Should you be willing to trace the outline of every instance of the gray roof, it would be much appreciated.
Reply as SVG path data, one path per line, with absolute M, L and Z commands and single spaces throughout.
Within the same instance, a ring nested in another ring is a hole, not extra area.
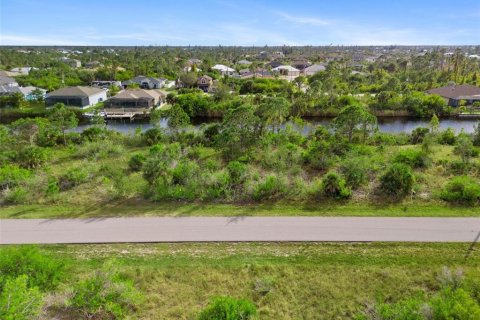
M 68 97 L 75 96 L 88 97 L 98 93 L 105 92 L 103 89 L 92 87 L 78 86 L 74 86 L 76 87 L 68 87 L 59 89 L 51 92 L 47 94 L 47 97 L 61 97 L 63 96 Z
M 19 87 L 13 86 L 4 86 L 0 85 L 0 95 L 6 95 L 16 93 L 22 93 Z
M 15 79 L 7 76 L 0 76 L 0 85 L 16 84 L 17 83 Z
M 454 85 L 437 88 L 432 89 L 427 91 L 427 93 L 432 94 L 436 94 L 441 96 L 445 98 L 454 99 L 468 99 L 476 96 L 480 96 L 480 87 L 472 85 L 466 84 L 460 85 Z

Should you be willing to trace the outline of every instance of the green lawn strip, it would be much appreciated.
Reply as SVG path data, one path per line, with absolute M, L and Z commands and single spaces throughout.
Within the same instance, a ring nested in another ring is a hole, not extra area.
M 379 206 L 360 204 L 316 204 L 312 203 L 284 204 L 280 203 L 272 204 L 250 204 L 244 205 L 222 204 L 189 204 L 173 202 L 169 203 L 154 203 L 141 200 L 136 201 L 115 201 L 102 205 L 95 204 L 91 206 L 66 204 L 50 205 L 16 205 L 0 207 L 0 218 L 83 218 L 125 216 L 129 217 L 140 216 L 266 216 L 368 216 L 374 217 L 378 216 L 393 217 L 403 216 L 408 217 L 480 217 L 480 208 L 474 207 L 449 206 L 438 203 L 427 204 L 417 203 L 392 204 L 384 206 Z
M 355 244 L 317 243 L 232 243 L 186 244 L 126 244 L 104 245 L 45 245 L 41 249 L 71 262 L 71 281 L 97 270 L 105 260 L 115 259 L 122 272 L 134 280 L 136 285 L 146 296 L 145 306 L 139 310 L 139 319 L 192 319 L 213 295 L 228 295 L 250 299 L 257 305 L 261 319 L 350 319 L 376 300 L 393 301 L 420 292 L 429 293 L 439 288 L 436 278 L 443 266 L 462 269 L 469 278 L 480 273 L 480 256 L 477 248 L 473 250 L 466 261 L 465 256 L 470 244 L 365 243 Z M 268 293 L 260 293 L 259 287 L 268 287 Z

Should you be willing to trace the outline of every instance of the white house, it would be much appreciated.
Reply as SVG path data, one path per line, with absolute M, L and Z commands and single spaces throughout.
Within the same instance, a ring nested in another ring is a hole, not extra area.
M 297 69 L 289 65 L 281 65 L 277 67 L 272 69 L 272 71 L 280 76 L 280 78 L 291 81 L 292 80 L 296 78 L 300 75 L 300 70 Z
M 62 88 L 51 92 L 46 95 L 45 102 L 47 107 L 52 106 L 57 103 L 62 103 L 68 106 L 76 107 L 81 108 L 87 108 L 96 105 L 97 103 L 104 102 L 107 98 L 106 90 L 100 89 L 101 88 L 89 87 L 78 86 L 72 87 Z
M 217 64 L 210 69 L 215 70 L 216 70 L 220 72 L 222 75 L 223 76 L 227 75 L 230 76 L 235 72 L 235 69 L 229 67 L 221 64 Z

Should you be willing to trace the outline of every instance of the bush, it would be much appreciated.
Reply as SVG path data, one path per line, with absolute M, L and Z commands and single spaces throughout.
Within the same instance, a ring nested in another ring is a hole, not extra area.
M 23 169 L 15 165 L 7 165 L 3 167 L 0 167 L 0 189 L 10 188 L 16 186 L 23 181 L 24 181 L 30 177 L 31 173 L 29 170 Z
M 455 177 L 448 182 L 441 193 L 441 198 L 446 201 L 472 205 L 476 204 L 480 199 L 480 184 L 476 182 L 473 178 L 466 176 L 458 176 L 460 177 Z
M 403 196 L 411 192 L 415 182 L 415 178 L 410 166 L 402 163 L 393 163 L 387 170 L 380 178 L 381 182 L 380 189 L 385 193 L 392 196 Z
M 40 252 L 37 247 L 31 246 L 21 246 L 17 247 L 9 247 L 1 250 L 0 261 L 0 274 L 6 277 L 16 278 L 21 275 L 28 275 L 28 287 L 37 287 L 41 290 L 50 290 L 55 288 L 60 282 L 64 274 L 64 263 L 60 262 L 59 260 Z M 0 290 L 3 285 L 3 283 L 0 283 Z
M 82 168 L 72 168 L 67 171 L 65 175 L 60 178 L 59 184 L 60 190 L 67 190 L 79 185 L 88 181 L 89 177 L 89 172 Z
M 112 264 L 106 264 L 103 269 L 96 272 L 93 276 L 79 282 L 73 286 L 73 294 L 71 298 L 67 300 L 67 306 L 77 312 L 81 314 L 88 319 L 125 319 L 130 312 L 135 311 L 137 306 L 141 300 L 141 296 L 134 287 L 131 281 L 122 279 Z
M 151 146 L 159 143 L 166 142 L 168 141 L 168 137 L 164 129 L 156 127 L 155 127 L 145 131 L 142 135 L 143 140 L 147 145 Z
M 449 128 L 441 132 L 438 138 L 438 142 L 441 144 L 446 145 L 454 145 L 456 142 L 456 136 L 454 130 L 451 128 Z
M 108 143 L 101 141 L 97 141 L 95 142 L 88 142 L 81 146 L 79 146 L 77 151 L 75 155 L 77 158 L 84 159 L 92 159 L 90 160 L 104 159 L 117 156 L 123 153 L 124 149 L 120 144 Z
M 241 299 L 235 299 L 231 297 L 226 296 L 214 298 L 204 310 L 199 314 L 198 319 L 201 320 L 246 320 L 251 319 L 256 316 L 257 313 L 255 305 L 251 302 L 247 300 Z
M 146 160 L 146 156 L 142 154 L 139 153 L 137 154 L 132 155 L 128 163 L 129 169 L 133 172 L 138 172 L 142 170 L 143 165 Z
M 99 127 L 94 126 L 86 129 L 82 131 L 81 136 L 82 140 L 90 142 L 104 140 L 107 136 L 107 130 Z
M 238 161 L 232 161 L 228 163 L 227 168 L 228 174 L 229 172 L 230 181 L 233 186 L 241 184 L 246 180 L 248 174 L 246 165 Z
M 28 146 L 19 151 L 16 156 L 15 160 L 21 167 L 30 169 L 31 168 L 36 168 L 40 167 L 46 163 L 49 157 L 49 153 L 47 149 L 41 147 L 33 146 Z
M 332 172 L 325 175 L 322 180 L 321 188 L 323 195 L 330 198 L 341 199 L 349 198 L 351 195 L 351 190 L 348 188 L 346 186 L 345 180 L 340 177 L 335 173 Z
M 428 128 L 421 127 L 417 127 L 411 132 L 410 136 L 410 140 L 412 144 L 418 144 L 422 143 L 425 137 L 430 131 Z
M 275 176 L 268 176 L 265 181 L 260 183 L 255 186 L 253 193 L 253 200 L 257 201 L 275 198 L 284 193 L 286 189 L 284 182 Z
M 368 167 L 367 161 L 363 158 L 351 157 L 353 158 L 347 158 L 341 167 L 341 171 L 345 177 L 347 185 L 352 188 L 356 188 L 362 185 L 367 181 L 368 173 L 369 168 Z
M 410 166 L 414 168 L 423 168 L 427 167 L 431 164 L 431 160 L 426 153 L 421 150 L 409 149 L 405 149 L 398 152 L 394 158 L 394 163 L 402 163 Z
M 28 193 L 24 188 L 20 186 L 17 186 L 11 189 L 7 189 L 5 192 L 4 200 L 6 203 L 17 204 L 23 203 L 27 201 Z
M 457 289 L 449 288 L 445 288 L 440 293 L 440 294 L 433 298 L 430 304 L 432 309 L 433 319 L 448 319 L 475 320 L 480 319 L 480 304 L 474 299 L 462 288 Z
M 3 286 L 3 290 L 0 290 L 0 319 L 5 320 L 23 320 L 36 319 L 40 313 L 42 306 L 42 295 L 37 287 L 28 287 L 29 280 L 27 275 L 23 275 L 15 278 L 7 278 Z

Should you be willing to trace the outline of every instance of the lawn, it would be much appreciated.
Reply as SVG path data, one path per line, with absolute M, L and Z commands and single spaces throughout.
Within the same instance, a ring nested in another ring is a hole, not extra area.
M 468 279 L 480 276 L 480 257 L 478 249 L 474 249 L 465 260 L 470 244 L 444 244 L 364 243 L 360 244 L 308 243 L 301 244 L 281 243 L 211 243 L 202 244 L 62 245 L 41 246 L 42 250 L 53 254 L 70 263 L 69 282 L 93 272 L 109 259 L 115 259 L 123 274 L 133 279 L 137 288 L 145 294 L 145 305 L 140 308 L 138 315 L 139 319 L 193 319 L 212 296 L 225 295 L 250 299 L 258 306 L 260 319 L 351 319 L 368 305 L 380 301 L 393 301 L 419 292 L 428 293 L 438 289 L 437 277 L 445 265 L 454 270 L 461 267 Z

